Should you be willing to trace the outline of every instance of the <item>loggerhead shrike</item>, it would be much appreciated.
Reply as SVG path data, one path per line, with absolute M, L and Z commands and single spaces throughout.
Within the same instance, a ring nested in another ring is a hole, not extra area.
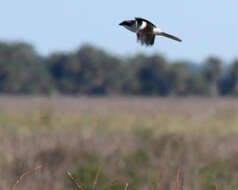
M 180 42 L 183 41 L 177 37 L 170 34 L 164 32 L 155 26 L 154 24 L 147 20 L 142 18 L 137 17 L 136 16 L 134 20 L 128 20 L 122 21 L 119 25 L 123 26 L 127 29 L 131 31 L 136 33 L 137 37 L 137 41 L 140 41 L 142 45 L 144 45 L 149 46 L 154 44 L 155 36 L 156 35 L 164 36 Z

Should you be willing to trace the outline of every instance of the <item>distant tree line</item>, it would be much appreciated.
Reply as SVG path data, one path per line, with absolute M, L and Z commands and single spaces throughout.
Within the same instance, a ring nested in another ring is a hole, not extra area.
M 0 94 L 48 94 L 57 93 L 71 95 L 140 95 L 177 96 L 199 95 L 200 96 L 213 96 L 238 95 L 238 59 L 229 64 L 225 64 L 222 60 L 217 57 L 209 57 L 203 63 L 197 64 L 187 61 L 176 61 L 172 63 L 162 55 L 158 54 L 149 55 L 139 54 L 129 57 L 122 57 L 110 54 L 99 48 L 89 45 L 83 45 L 78 50 L 71 52 L 57 52 L 47 56 L 42 56 L 38 54 L 30 44 L 20 42 L 14 43 L 10 43 L 0 42 Z

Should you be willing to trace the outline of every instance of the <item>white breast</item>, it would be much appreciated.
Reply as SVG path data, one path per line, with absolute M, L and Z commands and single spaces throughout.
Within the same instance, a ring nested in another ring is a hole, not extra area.
M 139 26 L 139 30 L 143 30 L 147 25 L 148 24 L 144 21 L 142 21 L 142 23 L 140 27 Z

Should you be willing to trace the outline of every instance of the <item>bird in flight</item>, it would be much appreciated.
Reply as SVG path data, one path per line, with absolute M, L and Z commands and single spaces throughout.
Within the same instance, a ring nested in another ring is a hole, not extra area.
M 180 42 L 182 41 L 181 39 L 175 36 L 164 32 L 160 29 L 155 26 L 154 24 L 147 20 L 136 16 L 134 20 L 128 20 L 122 21 L 119 25 L 123 26 L 127 29 L 137 34 L 137 41 L 140 41 L 142 45 L 151 46 L 154 44 L 155 36 L 157 35 L 166 37 Z

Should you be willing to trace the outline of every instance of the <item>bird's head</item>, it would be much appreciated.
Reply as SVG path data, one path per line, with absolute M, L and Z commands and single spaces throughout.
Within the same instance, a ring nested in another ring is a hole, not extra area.
M 124 20 L 126 21 L 122 21 L 122 22 L 118 24 L 121 26 L 123 26 L 127 29 L 133 32 L 136 32 L 137 28 L 136 30 L 136 21 L 134 20 Z
M 119 25 L 124 26 L 132 26 L 135 21 L 136 20 L 124 20 L 126 21 L 121 21 L 123 22 L 119 23 Z

